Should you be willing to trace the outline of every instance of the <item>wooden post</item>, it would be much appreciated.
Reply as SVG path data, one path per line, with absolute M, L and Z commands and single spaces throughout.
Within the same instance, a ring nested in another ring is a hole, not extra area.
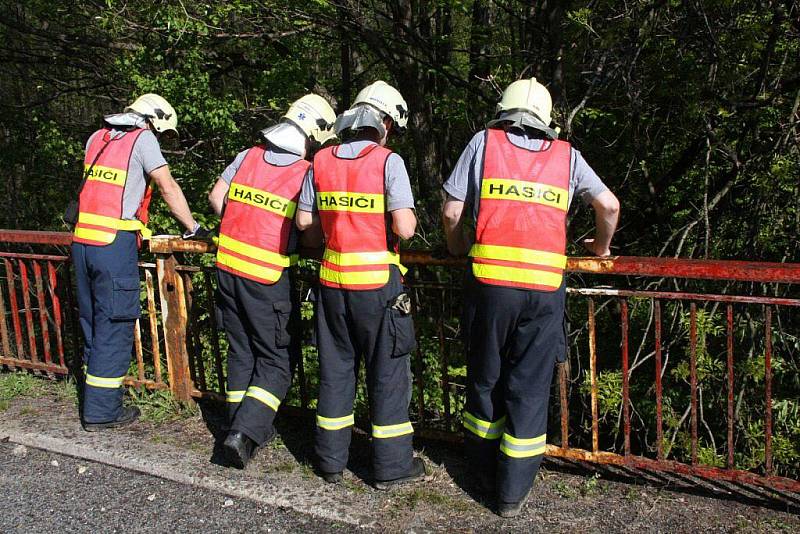
M 157 254 L 156 266 L 165 339 L 165 348 L 170 389 L 178 401 L 190 401 L 194 385 L 191 377 L 189 363 L 189 356 L 186 345 L 187 312 L 185 298 L 185 291 L 182 279 L 177 271 L 178 262 L 171 251 Z

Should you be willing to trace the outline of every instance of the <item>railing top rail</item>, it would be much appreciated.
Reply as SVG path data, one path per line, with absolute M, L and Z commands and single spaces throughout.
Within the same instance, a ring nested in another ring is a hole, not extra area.
M 615 256 L 606 258 L 586 257 L 569 257 L 567 263 L 567 271 L 575 273 L 581 273 L 714 280 L 788 283 L 795 284 L 800 283 L 800 263 L 782 263 L 734 260 L 708 260 L 652 257 Z M 21 230 L 0 230 L 0 242 L 9 243 L 67 246 L 71 243 L 71 234 L 67 232 L 56 232 Z M 168 254 L 173 252 L 196 253 L 207 253 L 216 250 L 212 242 L 185 240 L 175 236 L 159 236 L 149 240 L 149 250 L 154 253 Z M 444 257 L 434 257 L 429 251 L 411 250 L 401 252 L 402 262 L 407 265 L 451 266 L 457 267 L 466 265 L 466 258 Z M 309 258 L 319 258 L 319 251 L 305 250 L 303 256 Z

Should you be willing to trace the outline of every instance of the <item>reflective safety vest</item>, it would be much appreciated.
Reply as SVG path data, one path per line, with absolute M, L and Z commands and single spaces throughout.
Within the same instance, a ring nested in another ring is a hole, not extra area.
M 144 129 L 137 129 L 121 136 L 112 138 L 110 129 L 105 128 L 100 130 L 94 135 L 86 153 L 84 164 L 85 182 L 79 196 L 79 213 L 73 236 L 73 242 L 97 246 L 104 246 L 114 242 L 118 230 L 141 232 L 142 239 L 148 239 L 152 233 L 146 228 L 149 204 L 152 192 L 148 182 L 145 193 L 136 214 L 136 220 L 122 220 L 123 200 L 129 165 L 135 144 Z
M 553 291 L 561 287 L 566 261 L 566 222 L 570 173 L 570 143 L 561 141 L 546 142 L 541 150 L 530 150 L 515 146 L 501 129 L 487 129 L 479 208 L 476 226 L 476 240 L 470 251 L 473 274 L 480 281 L 487 284 L 547 291 Z
M 274 165 L 264 160 L 265 147 L 256 145 L 248 151 L 241 165 L 232 179 L 220 228 L 216 264 L 219 269 L 264 284 L 273 284 L 279 280 L 284 269 L 297 261 L 288 255 L 289 243 L 295 214 L 304 176 L 311 164 L 303 158 L 287 166 Z
M 329 147 L 318 152 L 314 159 L 314 178 L 316 194 L 316 204 L 326 241 L 326 246 L 320 271 L 320 283 L 328 287 L 355 290 L 365 290 L 383 287 L 389 281 L 390 273 L 389 265 L 400 265 L 396 242 L 391 233 L 385 201 L 385 166 L 391 151 L 376 144 L 366 147 L 354 160 L 337 157 L 337 147 Z

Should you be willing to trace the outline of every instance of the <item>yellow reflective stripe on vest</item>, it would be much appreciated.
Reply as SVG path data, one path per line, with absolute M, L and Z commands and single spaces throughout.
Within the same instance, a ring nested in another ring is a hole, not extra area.
M 243 273 L 262 279 L 274 282 L 280 279 L 282 271 L 255 264 L 218 250 L 216 259 L 218 263 L 229 267 Z
M 356 252 L 344 253 L 325 248 L 323 260 L 342 266 L 371 265 L 400 265 L 400 258 L 399 254 L 388 251 L 368 252 Z
M 476 244 L 471 247 L 469 256 L 479 258 L 510 261 L 540 265 L 562 269 L 565 269 L 567 257 L 565 255 L 549 252 L 515 247 L 483 244 Z
M 372 434 L 374 438 L 379 438 L 381 439 L 397 437 L 413 433 L 413 428 L 410 422 L 405 422 L 405 423 L 383 426 L 372 424 Z
M 225 248 L 242 255 L 261 261 L 282 267 L 289 267 L 291 264 L 291 258 L 272 251 L 269 251 L 243 242 L 226 235 L 220 234 L 217 245 L 220 247 Z
M 95 229 L 76 226 L 74 233 L 76 238 L 109 244 L 114 241 L 116 234 Z
M 274 395 L 265 389 L 255 386 L 249 386 L 245 395 L 247 397 L 251 397 L 261 402 L 275 411 L 277 411 L 281 401 Z
M 505 416 L 494 422 L 485 421 L 480 419 L 465 411 L 463 414 L 463 426 L 474 434 L 482 438 L 492 440 L 500 439 L 504 431 L 506 418 Z
M 115 389 L 121 387 L 125 376 L 111 378 L 95 376 L 87 373 L 85 381 L 87 385 L 95 387 L 104 388 Z
M 560 287 L 563 279 L 563 274 L 533 269 L 520 268 L 488 264 L 473 263 L 472 267 L 474 276 L 478 278 L 483 278 L 522 283 L 526 284 L 550 286 L 556 289 Z
M 346 416 L 335 418 L 329 418 L 318 415 L 316 417 L 316 423 L 318 427 L 327 430 L 339 430 L 354 425 L 354 416 L 352 413 Z
M 97 181 L 103 183 L 120 186 L 124 186 L 127 179 L 127 171 L 120 169 L 98 165 L 92 166 L 88 164 L 84 164 L 84 171 L 87 181 Z
M 568 191 L 560 187 L 539 183 L 526 181 L 495 178 L 483 178 L 481 186 L 481 199 L 494 199 L 535 203 L 556 208 L 566 212 L 568 208 Z
M 117 230 L 130 231 L 136 231 L 141 232 L 143 238 L 148 239 L 152 236 L 152 232 L 139 220 L 133 219 L 134 220 L 120 219 L 91 213 L 79 212 L 78 224 L 85 224 L 110 228 Z M 76 230 L 77 237 L 84 237 L 79 235 Z M 98 229 L 94 231 L 101 232 Z
M 333 283 L 343 285 L 357 285 L 380 284 L 386 284 L 389 280 L 390 273 L 388 268 L 376 271 L 336 271 L 322 265 L 320 269 L 320 278 Z
M 226 398 L 227 402 L 234 403 L 240 403 L 243 399 L 245 395 L 246 391 L 244 390 L 235 390 L 231 391 L 227 391 Z
M 272 193 L 233 182 L 230 187 L 228 194 L 228 200 L 242 203 L 280 215 L 287 218 L 293 218 L 295 214 L 297 205 L 294 201 Z
M 545 453 L 546 447 L 546 435 L 544 434 L 534 438 L 516 438 L 508 434 L 504 433 L 500 446 L 500 450 L 508 456 L 515 458 L 523 458 L 537 456 Z
M 348 211 L 360 213 L 385 213 L 385 198 L 383 194 L 377 194 L 359 193 L 344 191 L 340 192 L 317 192 L 316 197 L 316 202 L 318 210 L 323 211 Z

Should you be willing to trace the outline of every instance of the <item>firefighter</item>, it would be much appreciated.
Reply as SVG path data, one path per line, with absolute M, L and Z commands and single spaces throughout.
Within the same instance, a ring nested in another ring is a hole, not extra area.
M 222 215 L 216 262 L 218 270 L 218 304 L 229 344 L 227 390 L 230 430 L 222 446 L 229 462 L 240 469 L 245 467 L 256 449 L 272 438 L 274 418 L 291 382 L 290 357 L 300 349 L 294 330 L 297 309 L 293 295 L 292 278 L 286 268 L 295 263 L 296 233 L 293 222 L 303 179 L 311 164 L 308 160 L 317 147 L 335 137 L 333 127 L 336 115 L 326 99 L 314 94 L 308 94 L 294 102 L 278 124 L 261 132 L 264 142 L 240 153 L 225 170 L 209 194 L 209 200 L 215 212 Z
M 360 358 L 364 358 L 372 428 L 372 462 L 375 488 L 384 489 L 425 476 L 424 462 L 413 455 L 412 443 L 413 431 L 408 412 L 411 390 L 409 353 L 416 347 L 409 299 L 404 289 L 397 241 L 413 237 L 416 224 L 410 181 L 402 158 L 385 147 L 388 137 L 402 133 L 408 121 L 408 107 L 400 93 L 386 82 L 378 81 L 361 90 L 350 109 L 336 119 L 336 132 L 347 137 L 341 145 L 324 149 L 317 153 L 300 197 L 297 225 L 302 230 L 320 223 L 326 246 L 321 266 L 315 316 L 320 368 L 320 382 L 316 421 L 315 449 L 323 479 L 334 484 L 342 481 L 354 422 L 353 405 Z
M 151 180 L 157 184 L 173 215 L 187 230 L 183 237 L 204 237 L 209 233 L 195 221 L 180 187 L 173 178 L 160 149 L 159 138 L 168 132 L 176 133 L 177 115 L 171 105 L 159 95 L 145 94 L 136 99 L 123 113 L 105 116 L 103 126 L 88 139 L 84 164 L 84 179 L 79 193 L 78 214 L 72 242 L 72 258 L 76 273 L 80 321 L 84 337 L 85 385 L 81 418 L 84 430 L 95 431 L 122 426 L 137 420 L 139 408 L 123 406 L 122 382 L 128 370 L 133 344 L 135 322 L 140 316 L 138 254 L 141 241 L 151 235 L 146 227 L 151 193 Z
M 545 450 L 548 401 L 554 364 L 566 358 L 564 280 L 567 215 L 571 200 L 576 196 L 595 209 L 596 236 L 585 241 L 586 248 L 597 256 L 607 256 L 618 219 L 619 202 L 576 150 L 550 127 L 552 103 L 549 91 L 534 78 L 514 82 L 504 91 L 494 120 L 472 138 L 443 187 L 447 195 L 442 212 L 449 253 L 471 257 L 464 289 L 465 308 L 463 326 L 467 356 L 466 404 L 463 419 L 466 453 L 481 489 L 496 493 L 498 514 L 509 518 L 519 513 L 530 492 Z

